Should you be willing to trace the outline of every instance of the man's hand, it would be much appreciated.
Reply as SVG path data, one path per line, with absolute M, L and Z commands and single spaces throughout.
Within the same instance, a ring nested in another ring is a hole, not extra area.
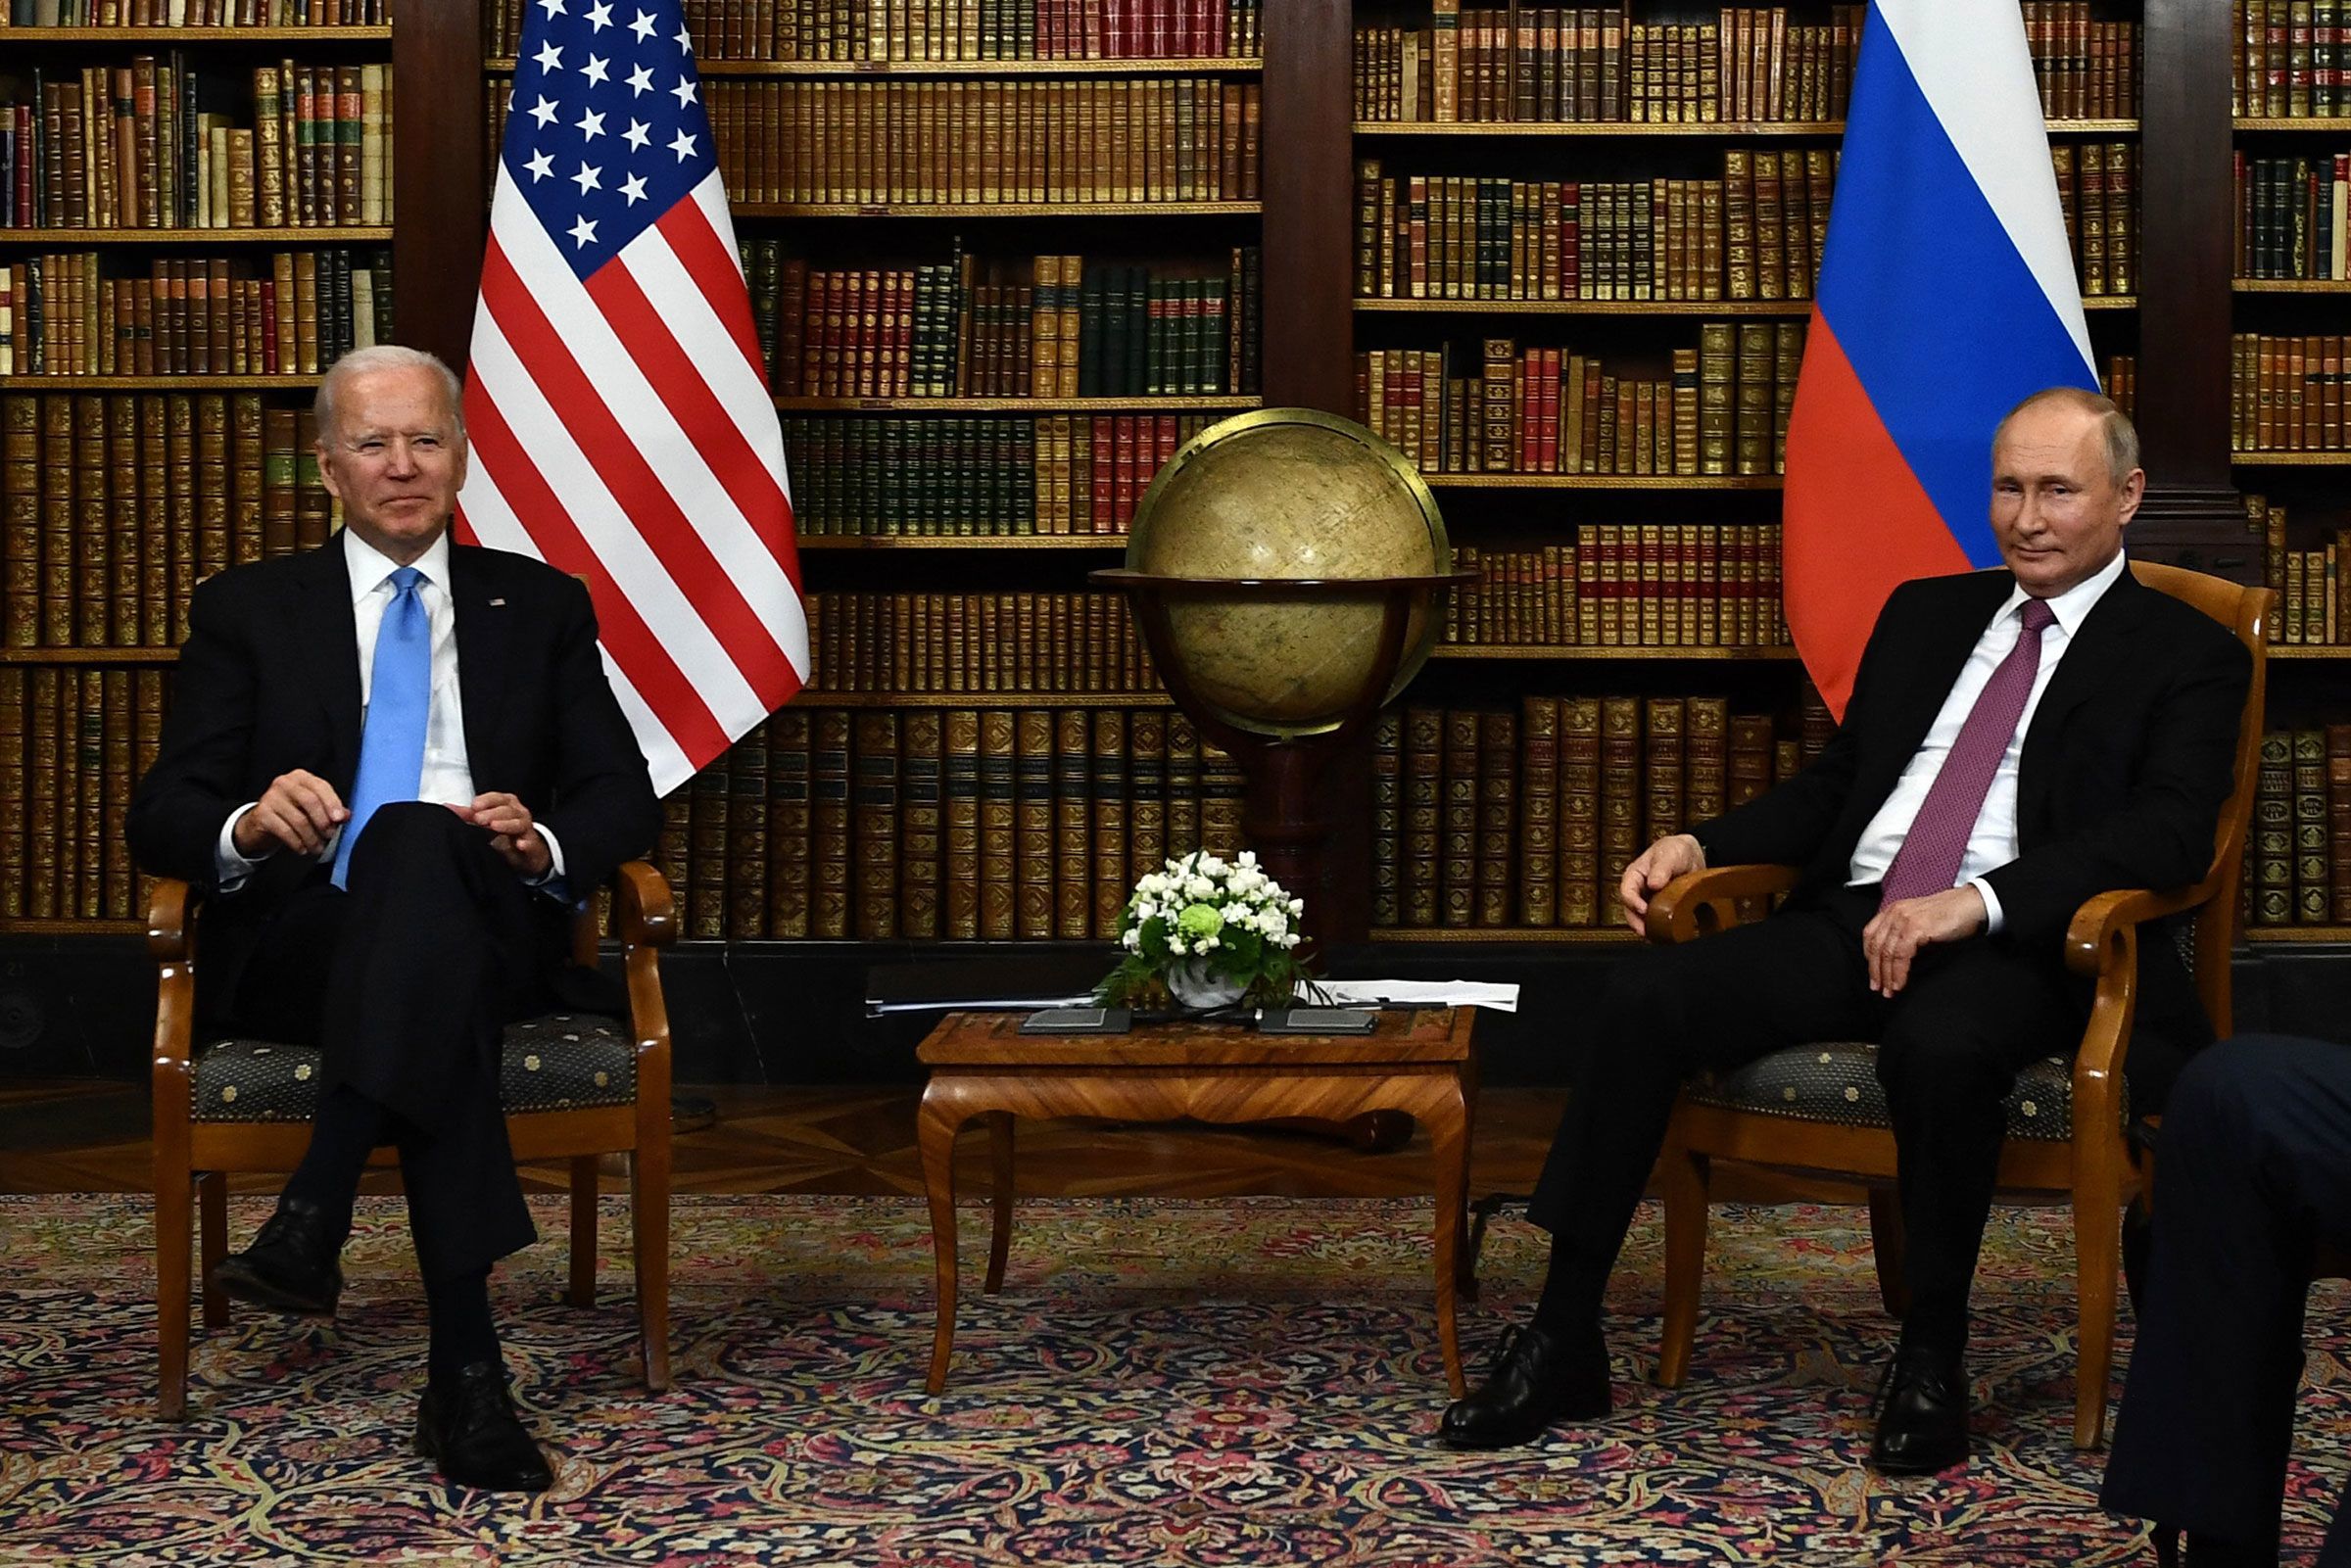
M 1932 943 L 1955 941 L 1979 933 L 1987 925 L 1987 911 L 1980 891 L 1968 884 L 1934 894 L 1906 899 L 1884 906 L 1863 928 L 1862 941 L 1872 990 L 1891 998 L 1906 983 L 1913 960 L 1920 949 Z
M 1646 934 L 1646 918 L 1650 896 L 1679 877 L 1705 869 L 1704 850 L 1694 836 L 1683 832 L 1656 841 L 1629 865 L 1619 884 L 1619 898 L 1627 916 L 1627 924 L 1636 934 Z
M 348 820 L 350 812 L 330 784 L 308 771 L 297 769 L 274 778 L 255 806 L 238 819 L 230 834 L 236 851 L 250 860 L 259 859 L 281 846 L 312 857 L 323 851 L 329 832 Z
M 511 793 L 496 792 L 479 794 L 469 806 L 451 806 L 464 819 L 493 832 L 491 846 L 517 872 L 529 879 L 544 877 L 552 867 L 552 854 L 543 835 L 536 831 L 530 811 Z

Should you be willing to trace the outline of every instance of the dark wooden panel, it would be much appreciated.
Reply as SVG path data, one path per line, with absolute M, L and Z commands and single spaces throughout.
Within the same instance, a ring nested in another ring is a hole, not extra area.
M 1346 0 L 1269 0 L 1264 19 L 1265 69 L 1261 132 L 1262 157 L 1264 313 L 1261 354 L 1268 405 L 1304 405 L 1348 414 L 1352 401 L 1352 256 L 1351 12 Z
M 484 90 L 481 0 L 435 0 L 403 7 L 394 30 L 396 158 L 394 261 L 398 328 L 404 343 L 435 353 L 461 372 L 465 364 L 486 231 Z
M 2141 324 L 2136 413 L 2149 480 L 2149 502 L 2133 528 L 2134 553 L 2257 582 L 2260 563 L 2244 543 L 2228 457 L 2232 212 L 2229 8 L 2209 0 L 2146 0 L 2143 39 L 2139 281 Z

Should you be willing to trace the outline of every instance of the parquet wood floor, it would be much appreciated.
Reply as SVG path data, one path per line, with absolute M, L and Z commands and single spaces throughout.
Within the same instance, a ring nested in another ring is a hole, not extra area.
M 1021 1122 L 1017 1135 L 1019 1189 L 1024 1196 L 1140 1195 L 1206 1197 L 1239 1194 L 1344 1197 L 1423 1194 L 1434 1189 L 1424 1133 L 1393 1153 L 1369 1154 L 1330 1138 L 1295 1131 L 1195 1125 L 1133 1127 L 1082 1120 Z M 679 1135 L 675 1148 L 676 1185 L 680 1192 L 745 1193 L 922 1194 L 915 1135 L 916 1086 L 877 1087 L 722 1086 L 693 1090 L 717 1102 L 716 1124 Z M 151 1191 L 152 1150 L 144 1087 L 84 1080 L 0 1080 L 0 1192 Z M 1530 1190 L 1563 1103 L 1560 1090 L 1488 1089 L 1477 1104 L 1471 1192 Z M 975 1126 L 959 1145 L 958 1185 L 966 1194 L 987 1191 L 984 1135 Z M 526 1186 L 559 1188 L 561 1170 L 526 1169 Z M 237 1177 L 236 1191 L 273 1191 L 279 1177 Z M 390 1190 L 390 1171 L 368 1177 L 368 1190 Z

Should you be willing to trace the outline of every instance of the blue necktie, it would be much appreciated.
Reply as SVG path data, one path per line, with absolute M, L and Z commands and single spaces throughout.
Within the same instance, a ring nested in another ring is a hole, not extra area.
M 414 567 L 403 567 L 390 574 L 395 593 L 380 624 L 372 664 L 371 686 L 349 819 L 344 826 L 335 855 L 332 882 L 345 887 L 352 850 L 374 811 L 386 804 L 418 798 L 429 704 L 431 654 L 429 618 L 418 592 L 423 575 Z

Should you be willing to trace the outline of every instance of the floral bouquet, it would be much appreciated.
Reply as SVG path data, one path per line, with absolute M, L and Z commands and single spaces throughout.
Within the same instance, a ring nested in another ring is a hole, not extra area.
M 1159 986 L 1188 1012 L 1206 1012 L 1247 1000 L 1258 1005 L 1286 1006 L 1309 975 L 1294 952 L 1301 940 L 1292 926 L 1304 906 L 1259 868 L 1254 852 L 1243 851 L 1231 862 L 1201 851 L 1172 860 L 1140 879 L 1124 911 L 1120 940 L 1126 956 L 1097 988 L 1096 998 L 1105 1005 L 1128 1005 L 1148 999 Z

